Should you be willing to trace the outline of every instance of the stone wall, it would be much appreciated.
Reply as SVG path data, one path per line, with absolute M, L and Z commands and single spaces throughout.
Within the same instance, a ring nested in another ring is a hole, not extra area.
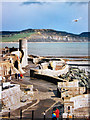
M 14 85 L 16 86 L 3 90 L 1 93 L 1 99 L 3 103 L 4 107 L 8 108 L 12 108 L 12 109 L 17 106 L 20 105 L 20 93 L 21 93 L 20 89 L 20 85 Z
M 65 87 L 67 88 L 63 88 L 66 90 L 68 91 L 66 91 L 61 93 L 61 97 L 67 97 L 65 96 L 72 97 L 73 97 L 77 95 L 82 94 L 86 91 L 85 87 Z
M 61 82 L 63 83 L 59 82 L 58 81 L 58 86 L 59 88 L 66 87 L 79 87 L 78 80 L 74 80 L 70 82 L 66 81 L 68 82 Z
M 74 102 L 74 109 L 82 108 L 85 107 L 89 107 L 90 103 L 90 94 L 85 94 L 81 95 L 70 98 L 71 99 L 69 100 Z

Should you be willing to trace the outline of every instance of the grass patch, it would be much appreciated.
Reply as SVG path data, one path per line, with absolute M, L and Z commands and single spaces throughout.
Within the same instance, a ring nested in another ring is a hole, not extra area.
M 17 42 L 19 38 L 31 37 L 30 36 L 31 34 L 35 34 L 35 32 L 31 33 L 21 33 L 12 35 L 8 37 L 8 36 L 6 37 L 2 37 L 2 42 Z

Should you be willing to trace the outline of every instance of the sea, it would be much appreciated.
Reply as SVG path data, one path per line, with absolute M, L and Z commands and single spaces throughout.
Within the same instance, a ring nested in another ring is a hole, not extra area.
M 32 55 L 45 56 L 58 56 L 56 57 L 63 56 L 88 56 L 89 52 L 89 49 L 90 43 L 86 42 L 79 42 L 63 43 L 32 43 L 28 42 L 28 54 Z M 19 48 L 19 43 L 15 43 L 11 42 L 13 43 L 2 43 L 2 47 L 4 48 L 6 46 L 11 47 L 15 47 Z

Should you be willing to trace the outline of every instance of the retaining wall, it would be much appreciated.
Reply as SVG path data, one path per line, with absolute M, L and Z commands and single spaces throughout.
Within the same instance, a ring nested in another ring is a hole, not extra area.
M 84 107 L 90 107 L 89 104 L 90 106 L 90 94 L 82 94 L 84 95 L 80 95 L 75 97 L 69 98 L 71 99 L 69 100 L 74 102 L 74 109 L 76 109 Z
M 64 81 L 59 78 L 56 78 L 52 76 L 45 75 L 39 74 L 37 74 L 35 70 L 31 69 L 30 70 L 30 77 L 33 77 L 38 79 L 42 79 L 53 83 L 57 85 L 57 82 L 62 82 Z
M 16 106 L 20 105 L 20 93 L 21 93 L 20 89 L 20 85 L 15 85 L 14 87 L 6 89 L 1 92 L 1 99 L 4 105 L 4 107 L 9 108 L 14 108 Z

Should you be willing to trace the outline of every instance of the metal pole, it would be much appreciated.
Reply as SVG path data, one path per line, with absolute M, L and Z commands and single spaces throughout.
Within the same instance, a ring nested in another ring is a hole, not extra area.
M 9 110 L 8 116 L 10 119 L 10 107 Z
M 45 120 L 45 110 L 44 112 L 44 120 Z
M 34 120 L 34 110 L 32 110 L 32 120 Z
M 22 119 L 22 108 L 20 111 L 20 119 Z

